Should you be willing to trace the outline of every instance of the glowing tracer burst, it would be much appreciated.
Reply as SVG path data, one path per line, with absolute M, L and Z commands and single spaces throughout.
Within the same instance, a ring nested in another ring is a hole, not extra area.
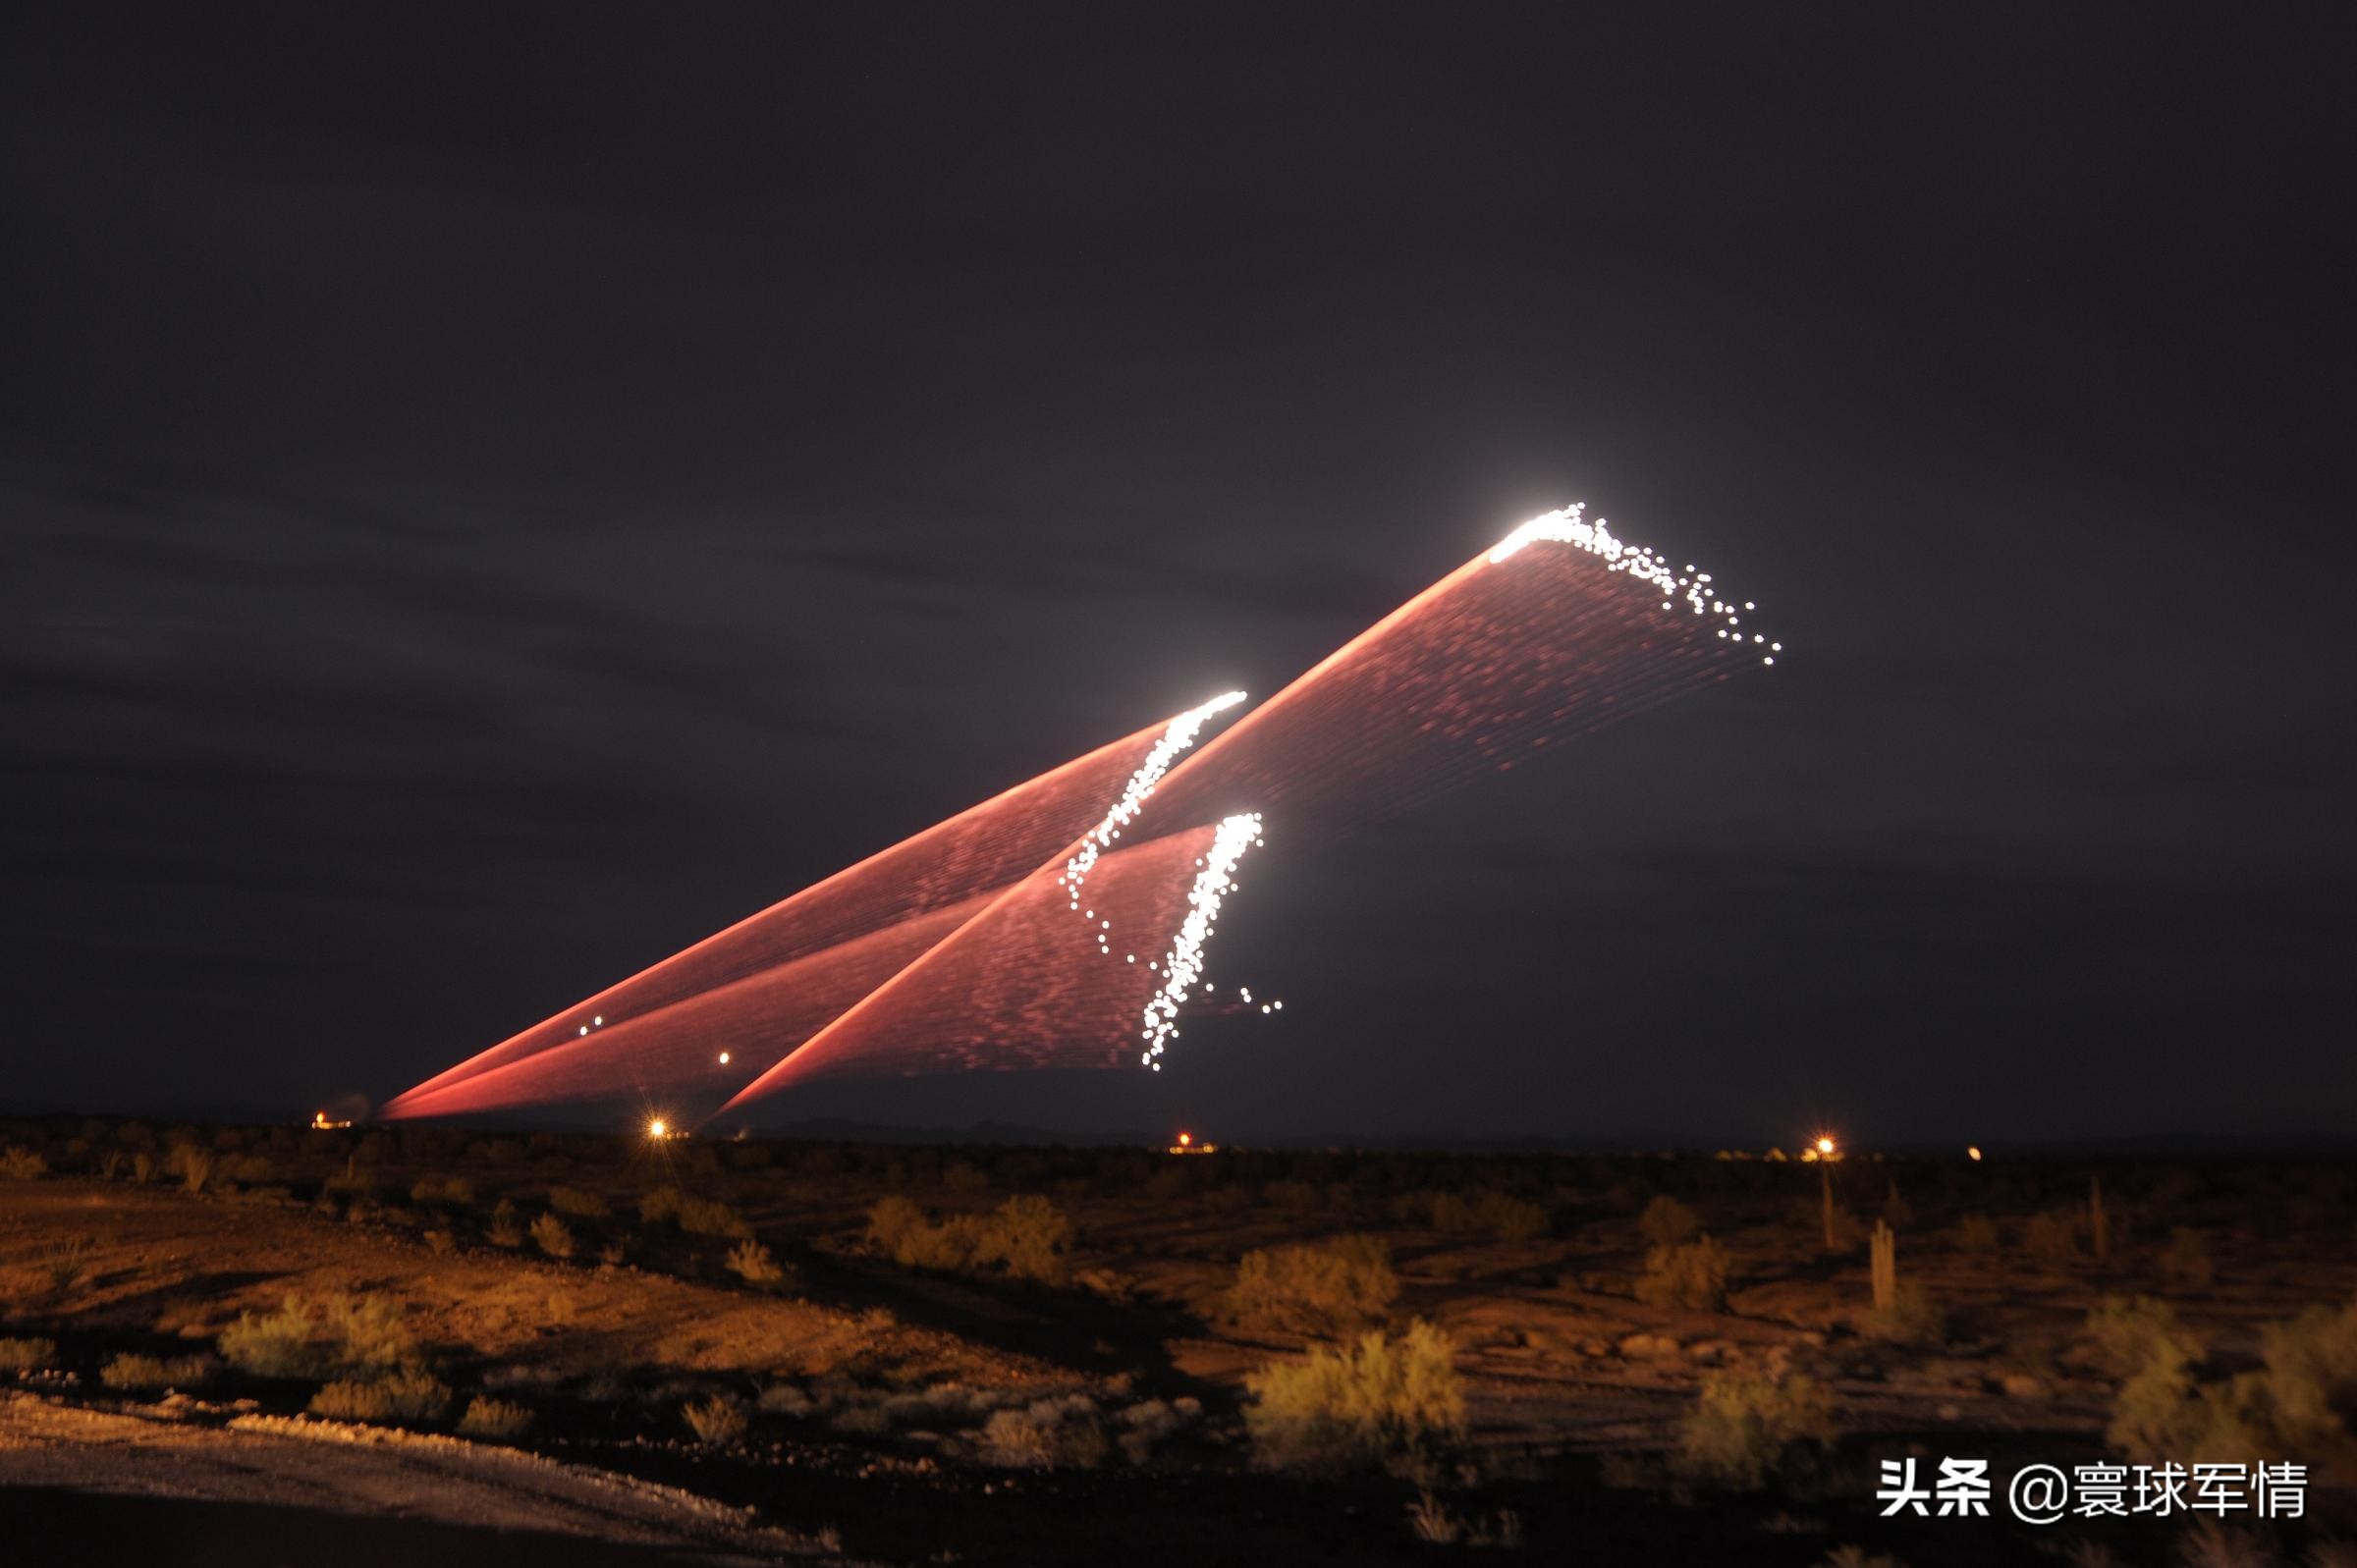
M 1689 576 L 1675 573 L 1650 548 L 1629 546 L 1613 535 L 1603 517 L 1590 524 L 1584 518 L 1585 503 L 1578 503 L 1532 518 L 1519 525 L 1487 554 L 1491 565 L 1503 564 L 1533 542 L 1541 540 L 1571 544 L 1607 561 L 1611 570 L 1627 573 L 1662 590 L 1664 610 L 1672 609 L 1674 600 L 1682 598 L 1694 615 L 1714 617 L 1724 623 L 1714 628 L 1719 637 L 1744 641 L 1734 604 L 1720 598 L 1709 586 L 1713 576 L 1688 566 Z M 1748 641 L 1768 647 L 1762 665 L 1773 665 L 1782 645 L 1754 632 Z M 1739 608 L 1746 613 L 1757 608 L 1747 600 Z
M 479 1111 L 567 1100 L 675 1095 L 672 1106 L 749 1103 L 816 1071 L 1114 1063 L 1128 1050 L 1155 1071 L 1204 979 L 1205 949 L 1239 862 L 1272 818 L 1327 839 L 1655 705 L 1727 678 L 1739 664 L 1773 665 L 1782 645 L 1743 626 L 1755 605 L 1726 597 L 1709 575 L 1623 541 L 1577 504 L 1528 519 L 1197 748 L 1204 727 L 1246 700 L 1233 691 L 1041 775 L 786 899 L 417 1085 L 383 1108 L 388 1118 Z M 1115 922 L 1169 938 L 1107 965 Z
M 1233 870 L 1247 849 L 1261 844 L 1262 818 L 1258 813 L 1240 813 L 1222 820 L 1187 897 L 1188 911 L 1162 965 L 1163 985 L 1144 1007 L 1141 1063 L 1159 1072 L 1166 1042 L 1176 1035 L 1180 1005 L 1204 970 L 1204 950 L 1226 894 L 1234 888 Z
M 1121 837 L 1121 830 L 1134 819 L 1176 758 L 1192 744 L 1203 725 L 1218 714 L 1245 702 L 1247 693 L 1234 689 L 1175 717 L 1162 736 L 1133 773 L 1122 794 L 1067 861 L 1064 875 L 1058 881 L 1069 890 L 1070 908 L 1081 908 L 1080 889 L 1103 851 Z

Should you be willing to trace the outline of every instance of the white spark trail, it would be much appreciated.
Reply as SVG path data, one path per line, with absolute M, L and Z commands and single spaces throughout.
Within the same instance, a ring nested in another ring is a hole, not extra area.
M 1723 598 L 1711 587 L 1712 575 L 1688 566 L 1684 575 L 1674 571 L 1648 547 L 1628 545 L 1612 534 L 1605 518 L 1591 523 L 1584 518 L 1585 503 L 1575 504 L 1532 518 L 1517 526 L 1487 555 L 1490 564 L 1504 563 L 1537 540 L 1568 543 L 1606 560 L 1611 570 L 1625 572 L 1660 589 L 1664 597 L 1663 609 L 1673 609 L 1673 601 L 1682 598 L 1694 614 L 1713 616 L 1724 623 L 1715 628 L 1717 636 L 1744 642 L 1737 611 L 1749 613 L 1756 608 L 1750 601 L 1738 605 Z M 1772 666 L 1782 645 L 1751 632 L 1748 642 L 1765 647 L 1762 664 Z
M 1081 886 L 1104 849 L 1137 814 L 1178 756 L 1191 745 L 1204 724 L 1214 716 L 1246 701 L 1246 692 L 1231 691 L 1175 717 L 1130 778 L 1124 790 L 1099 825 L 1086 836 L 1058 881 L 1068 889 L 1072 909 L 1081 909 Z
M 1163 986 L 1146 1004 L 1142 1014 L 1142 1063 L 1158 1071 L 1167 1041 L 1176 1035 L 1179 1006 L 1203 972 L 1205 948 L 1225 896 L 1235 886 L 1233 871 L 1246 850 L 1261 843 L 1262 818 L 1258 812 L 1232 815 L 1220 823 L 1187 897 L 1188 910 L 1162 964 Z

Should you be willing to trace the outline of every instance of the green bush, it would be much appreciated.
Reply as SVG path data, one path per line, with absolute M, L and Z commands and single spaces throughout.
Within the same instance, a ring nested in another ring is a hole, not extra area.
M 201 1354 L 166 1358 L 126 1352 L 111 1359 L 101 1368 L 100 1379 L 105 1387 L 140 1392 L 177 1388 L 190 1389 L 203 1386 L 215 1377 L 219 1365 L 213 1356 Z
M 1674 1467 L 1688 1478 L 1711 1486 L 1757 1490 L 1772 1476 L 1790 1470 L 1807 1445 L 1827 1450 L 1835 1439 L 1830 1391 L 1810 1378 L 1793 1376 L 1779 1379 L 1733 1372 L 1705 1373 L 1697 1404 L 1681 1424 Z
M 1729 1268 L 1727 1254 L 1716 1240 L 1705 1234 L 1685 1243 L 1656 1245 L 1648 1251 L 1644 1271 L 1634 1285 L 1637 1298 L 1650 1304 L 1700 1310 L 1719 1310 L 1726 1305 Z
M 260 1377 L 327 1378 L 347 1374 L 367 1374 L 412 1364 L 419 1354 L 416 1341 L 402 1320 L 398 1307 L 382 1298 L 356 1299 L 342 1294 L 308 1300 L 290 1294 L 277 1312 L 267 1315 L 244 1314 L 218 1336 L 220 1354 L 239 1369 Z
M 1240 1262 L 1236 1278 L 1222 1302 L 1224 1313 L 1236 1327 L 1250 1331 L 1280 1331 L 1332 1335 L 1347 1334 L 1383 1321 L 1398 1289 L 1386 1242 L 1377 1237 L 1348 1234 L 1320 1244 L 1289 1245 L 1248 1252 Z
M 437 1421 L 446 1413 L 451 1397 L 450 1389 L 423 1372 L 403 1372 L 368 1380 L 333 1380 L 316 1391 L 307 1408 L 310 1414 L 334 1420 L 389 1423 Z
M 481 1439 L 512 1439 L 521 1435 L 530 1427 L 531 1413 L 521 1406 L 485 1395 L 476 1395 L 469 1402 L 459 1421 L 457 1430 L 462 1435 Z
M 1662 1195 L 1654 1197 L 1638 1218 L 1639 1230 L 1655 1248 L 1669 1248 L 1691 1242 L 1702 1234 L 1702 1224 L 1697 1212 L 1673 1197 Z
M 54 1358 L 57 1346 L 52 1339 L 33 1337 L 0 1338 L 0 1371 L 24 1373 L 46 1369 Z
M 1376 1329 L 1342 1347 L 1314 1346 L 1305 1362 L 1273 1364 L 1246 1376 L 1253 1402 L 1246 1410 L 1247 1428 L 1261 1460 L 1274 1468 L 1331 1472 L 1377 1465 L 1429 1466 L 1461 1439 L 1465 1425 L 1464 1389 L 1453 1366 L 1453 1346 L 1445 1332 L 1418 1319 L 1396 1340 Z

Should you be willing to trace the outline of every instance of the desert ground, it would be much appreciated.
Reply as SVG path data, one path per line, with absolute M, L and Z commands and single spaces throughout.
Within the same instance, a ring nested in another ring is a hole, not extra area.
M 2355 1561 L 2357 1171 L 2338 1162 L 2074 1159 L 1734 1151 L 1614 1157 L 860 1144 L 393 1128 L 186 1126 L 52 1117 L 0 1124 L 0 1529 L 22 1562 L 411 1562 L 829 1561 L 894 1563 L 1434 1562 L 1475 1553 L 1548 1562 L 2328 1564 Z M 1883 1460 L 1978 1455 L 1993 1467 L 2235 1455 L 2311 1465 L 2304 1517 L 2071 1519 L 2049 1527 L 1981 1519 L 1883 1518 L 1874 1493 Z

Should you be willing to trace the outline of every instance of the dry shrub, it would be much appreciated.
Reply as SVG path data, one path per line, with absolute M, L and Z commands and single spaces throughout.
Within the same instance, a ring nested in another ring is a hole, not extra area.
M 203 1353 L 165 1358 L 127 1352 L 110 1359 L 100 1370 L 100 1379 L 106 1387 L 135 1392 L 198 1388 L 209 1382 L 218 1372 L 219 1361 Z
M 1980 1257 L 1993 1256 L 2001 1250 L 2001 1240 L 1998 1223 L 1986 1215 L 1970 1214 L 1963 1217 L 1954 1227 L 1952 1241 L 1957 1250 L 1969 1256 Z
M 1449 1192 L 1429 1194 L 1421 1202 L 1427 1221 L 1434 1230 L 1451 1235 L 1488 1234 L 1508 1242 L 1524 1242 L 1545 1233 L 1551 1221 L 1545 1209 L 1487 1188 L 1468 1198 Z
M 773 1287 L 784 1283 L 786 1271 L 778 1263 L 768 1247 L 748 1238 L 740 1242 L 727 1255 L 726 1266 L 749 1284 L 759 1287 Z
M 1261 1193 L 1263 1202 L 1273 1208 L 1298 1214 L 1311 1212 L 1319 1206 L 1320 1200 L 1317 1190 L 1307 1183 L 1293 1180 L 1266 1182 Z
M 1869 1308 L 1862 1325 L 1868 1335 L 1897 1345 L 1935 1345 L 1946 1337 L 1947 1322 L 1946 1312 L 1918 1280 L 1908 1279 L 1897 1282 L 1891 1306 Z
M 428 1175 L 413 1183 L 410 1195 L 412 1203 L 423 1206 L 460 1207 L 470 1205 L 474 1199 L 474 1190 L 471 1182 L 465 1177 Z
M 638 1212 L 642 1222 L 654 1223 L 677 1218 L 683 1197 L 678 1188 L 667 1186 L 652 1189 L 643 1195 L 638 1202 Z
M 487 1239 L 495 1245 L 506 1248 L 519 1248 L 523 1238 L 523 1231 L 519 1223 L 517 1209 L 512 1201 L 502 1198 L 495 1207 L 485 1233 Z
M 1428 1544 L 1517 1549 L 1523 1544 L 1523 1531 L 1518 1513 L 1507 1508 L 1489 1516 L 1457 1516 L 1429 1487 L 1405 1509 L 1415 1538 Z
M 232 1365 L 256 1376 L 317 1378 L 379 1372 L 415 1363 L 419 1348 L 394 1304 L 381 1298 L 356 1299 L 339 1294 L 309 1300 L 290 1294 L 277 1312 L 267 1315 L 244 1314 L 219 1335 L 219 1351 Z
M 1656 1249 L 1676 1247 L 1694 1240 L 1702 1234 L 1702 1221 L 1693 1209 L 1672 1196 L 1660 1195 L 1652 1199 L 1638 1219 L 1639 1230 Z
M 1013 1468 L 1093 1468 L 1103 1463 L 1113 1447 L 1096 1402 L 1085 1394 L 1075 1394 L 1037 1401 L 1022 1409 L 1002 1409 L 989 1416 L 981 1434 L 983 1456 L 990 1463 Z
M 687 1233 L 737 1239 L 748 1238 L 753 1234 L 750 1225 L 730 1206 L 720 1201 L 682 1197 L 679 1203 L 677 1217 L 681 1228 Z
M 38 1153 L 21 1146 L 12 1145 L 0 1152 L 0 1175 L 14 1180 L 33 1180 L 43 1175 L 49 1170 L 45 1161 Z
M 561 1185 L 551 1188 L 547 1198 L 551 1210 L 559 1214 L 584 1219 L 602 1219 L 608 1217 L 609 1207 L 599 1194 Z
M 1314 1347 L 1304 1363 L 1269 1365 L 1246 1377 L 1254 1402 L 1246 1411 L 1247 1427 L 1262 1462 L 1280 1469 L 1331 1471 L 1381 1465 L 1427 1467 L 1460 1440 L 1466 1423 L 1463 1385 L 1453 1367 L 1453 1344 L 1442 1329 L 1416 1319 L 1399 1338 L 1389 1338 L 1378 1328 L 1342 1347 Z
M 460 1419 L 456 1430 L 462 1434 L 472 1438 L 508 1440 L 521 1435 L 531 1425 L 531 1413 L 522 1406 L 486 1395 L 476 1395 L 469 1402 Z
M 1072 1229 L 1069 1218 L 1047 1198 L 1027 1195 L 1010 1198 L 988 1217 L 951 1216 L 936 1223 L 904 1197 L 888 1196 L 870 1208 L 866 1236 L 869 1245 L 902 1266 L 959 1271 L 998 1270 L 1013 1277 L 1050 1282 L 1062 1279 Z
M 2202 1289 L 2212 1285 L 2215 1273 L 2208 1239 L 2204 1231 L 2191 1227 L 2179 1226 L 2172 1229 L 2170 1239 L 2159 1254 L 2159 1265 L 2164 1277 L 2176 1286 L 2191 1289 Z
M 332 1380 L 321 1387 L 308 1404 L 308 1413 L 328 1419 L 366 1422 L 429 1422 L 438 1420 L 447 1412 L 452 1390 L 423 1372 L 411 1371 L 367 1380 Z
M 1654 1305 L 1673 1306 L 1694 1310 L 1719 1310 L 1726 1305 L 1729 1268 L 1727 1254 L 1716 1240 L 1705 1234 L 1690 1242 L 1656 1245 L 1648 1251 L 1644 1271 L 1633 1288 L 1638 1299 Z
M 2023 1248 L 2031 1257 L 2050 1264 L 2065 1264 L 2076 1258 L 2079 1251 L 2080 1218 L 2074 1211 L 2053 1211 L 2033 1216 L 2024 1225 Z
M 719 1393 L 700 1401 L 692 1402 L 683 1406 L 681 1416 L 699 1441 L 710 1446 L 726 1446 L 741 1440 L 747 1429 L 747 1418 L 740 1406 Z
M 1772 1476 L 1790 1470 L 1806 1446 L 1829 1449 L 1835 1438 L 1830 1391 L 1813 1379 L 1801 1376 L 1774 1379 L 1731 1372 L 1705 1373 L 1697 1405 L 1682 1422 L 1675 1468 L 1688 1478 L 1708 1485 L 1757 1490 Z
M 54 1358 L 57 1346 L 53 1340 L 39 1337 L 0 1338 L 0 1371 L 27 1373 L 46 1369 Z
M 1223 1300 L 1224 1313 L 1239 1329 L 1341 1335 L 1383 1322 L 1398 1291 L 1398 1281 L 1390 1262 L 1388 1245 L 1378 1237 L 1348 1234 L 1320 1244 L 1289 1245 L 1248 1252 L 1240 1262 L 1236 1279 Z
M 539 1215 L 531 1223 L 530 1233 L 535 1244 L 545 1255 L 560 1260 L 570 1258 L 574 1251 L 574 1239 L 571 1231 L 554 1213 Z

